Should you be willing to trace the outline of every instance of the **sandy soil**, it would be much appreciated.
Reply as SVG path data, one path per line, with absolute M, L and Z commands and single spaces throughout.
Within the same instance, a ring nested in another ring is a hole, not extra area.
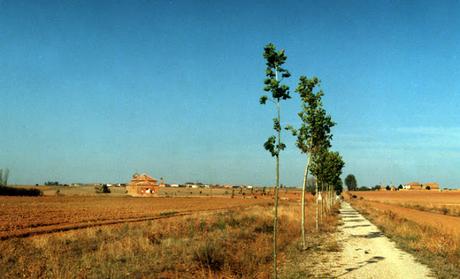
M 347 203 L 342 203 L 341 216 L 343 223 L 339 229 L 338 238 L 343 245 L 343 249 L 336 258 L 335 264 L 330 268 L 334 270 L 334 277 L 343 278 L 377 278 L 381 279 L 414 278 L 433 278 L 429 269 L 424 265 L 415 261 L 414 257 L 407 253 L 397 248 L 394 243 L 384 236 L 382 232 L 355 210 Z

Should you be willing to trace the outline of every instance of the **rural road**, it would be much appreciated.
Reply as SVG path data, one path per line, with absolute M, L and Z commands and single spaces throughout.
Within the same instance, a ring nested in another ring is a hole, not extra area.
M 336 278 L 364 278 L 395 279 L 402 278 L 406 279 L 411 278 L 434 278 L 431 274 L 430 270 L 424 265 L 415 261 L 413 256 L 397 248 L 394 242 L 385 237 L 381 231 L 347 203 L 343 202 L 340 214 L 344 224 L 339 228 L 338 241 L 343 244 L 343 249 L 340 253 L 339 267 L 334 268 Z

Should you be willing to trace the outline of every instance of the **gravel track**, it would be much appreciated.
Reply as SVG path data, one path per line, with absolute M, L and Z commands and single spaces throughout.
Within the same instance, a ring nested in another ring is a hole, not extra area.
M 344 224 L 339 227 L 338 240 L 343 245 L 343 249 L 336 258 L 337 262 L 333 268 L 335 275 L 334 277 L 341 278 L 370 278 L 387 279 L 434 278 L 428 267 L 416 261 L 413 256 L 397 248 L 394 242 L 385 237 L 381 231 L 347 203 L 343 202 L 340 214 Z

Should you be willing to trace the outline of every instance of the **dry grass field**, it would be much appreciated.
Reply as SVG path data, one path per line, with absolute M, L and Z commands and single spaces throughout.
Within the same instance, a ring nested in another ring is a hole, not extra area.
M 3 278 L 119 278 L 270 278 L 272 267 L 273 200 L 270 194 L 253 197 L 240 194 L 233 198 L 225 194 L 215 197 L 206 196 L 178 197 L 130 198 L 114 194 L 93 196 L 63 195 L 58 196 L 26 197 L 0 197 L 0 251 L 0 273 Z M 298 250 L 298 240 L 300 235 L 299 200 L 293 200 L 298 193 L 283 192 L 280 211 L 279 262 L 281 276 L 292 278 L 293 272 L 308 275 L 308 270 L 295 270 L 292 264 L 321 250 L 321 241 L 336 229 L 336 216 L 327 216 L 318 234 L 314 229 L 312 196 L 308 196 L 307 223 L 307 232 L 310 246 L 316 248 L 305 251 Z M 338 249 L 333 244 L 323 249 Z
M 358 192 L 352 192 L 356 195 L 370 201 L 375 201 L 390 204 L 394 204 L 400 206 L 438 213 L 441 213 L 445 215 L 460 216 L 460 191 L 445 191 L 441 192 L 432 190 L 434 191 L 380 191 Z
M 435 209 L 450 206 L 456 209 L 460 204 L 460 192 L 411 191 L 391 192 L 380 192 L 354 192 L 347 196 L 354 207 L 370 218 L 372 222 L 381 228 L 384 233 L 396 241 L 401 248 L 414 254 L 422 262 L 429 266 L 435 271 L 438 278 L 457 278 L 460 273 L 460 216 L 450 216 L 445 212 Z M 353 194 L 357 198 L 350 198 Z

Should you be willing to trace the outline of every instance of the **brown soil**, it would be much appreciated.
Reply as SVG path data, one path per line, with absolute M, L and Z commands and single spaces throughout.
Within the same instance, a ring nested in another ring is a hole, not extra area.
M 238 207 L 245 207 L 258 204 L 266 204 L 271 201 L 265 199 L 217 198 L 140 198 L 118 197 L 0 197 L 0 240 L 12 237 L 19 237 L 75 229 L 126 222 L 136 222 L 189 214 L 196 212 L 220 210 Z

